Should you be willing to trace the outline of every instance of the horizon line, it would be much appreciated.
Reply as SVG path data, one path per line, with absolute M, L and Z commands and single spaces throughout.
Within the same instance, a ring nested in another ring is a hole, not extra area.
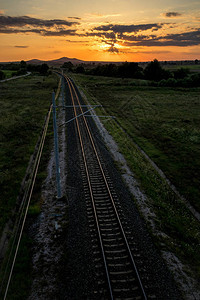
M 37 60 L 43 62 L 59 61 L 60 59 L 65 58 L 69 60 L 74 60 L 81 61 L 84 63 L 89 63 L 93 62 L 100 63 L 98 62 L 115 63 L 134 62 L 141 63 L 150 62 L 156 59 L 160 62 L 178 62 L 189 61 L 193 61 L 200 60 L 200 59 L 196 58 L 197 59 L 189 59 L 169 60 L 159 60 L 155 57 L 154 59 L 143 61 L 133 61 L 127 60 L 115 61 L 97 60 L 84 60 L 76 58 L 72 58 L 66 57 L 65 56 L 63 57 L 57 58 L 45 60 L 46 59 L 40 59 L 36 58 L 28 59 L 24 60 L 26 59 L 4 61 L 0 61 L 0 63 L 17 63 L 23 60 L 26 62 L 34 60 Z

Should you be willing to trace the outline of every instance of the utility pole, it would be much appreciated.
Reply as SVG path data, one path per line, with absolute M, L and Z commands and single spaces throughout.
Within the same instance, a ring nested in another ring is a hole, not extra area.
M 54 136 L 54 141 L 55 155 L 56 169 L 56 173 L 57 191 L 57 197 L 60 198 L 61 198 L 61 192 L 60 175 L 59 158 L 58 138 L 57 128 L 56 115 L 56 107 L 55 98 L 55 94 L 53 91 L 52 95 L 53 113 L 53 118 Z

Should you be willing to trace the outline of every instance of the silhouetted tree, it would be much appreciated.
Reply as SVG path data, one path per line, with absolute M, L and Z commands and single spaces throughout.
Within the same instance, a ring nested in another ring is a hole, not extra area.
M 10 63 L 11 64 L 6 64 L 6 68 L 5 69 L 14 71 L 18 71 L 20 68 L 20 64 Z
M 195 87 L 200 87 L 200 73 L 195 73 L 197 74 L 192 74 L 190 78 L 191 78 L 192 82 L 192 86 Z
M 20 69 L 26 69 L 27 67 L 27 65 L 25 61 L 23 59 L 20 63 Z
M 183 67 L 179 69 L 174 71 L 173 74 L 174 72 L 174 78 L 177 79 L 182 79 L 186 77 L 187 77 L 190 72 L 191 71 L 187 68 L 183 68 Z
M 16 73 L 15 71 L 15 75 L 20 76 L 21 75 L 25 75 L 27 71 L 26 68 L 23 68 L 19 69 Z
M 85 72 L 85 68 L 82 66 L 78 66 L 75 71 L 76 73 L 80 73 L 84 74 Z
M 44 64 L 41 65 L 40 70 L 40 74 L 43 75 L 47 75 L 48 69 L 49 71 L 49 66 L 48 65 L 44 63 Z
M 139 64 L 137 63 L 132 62 L 130 63 L 126 62 L 122 64 L 121 63 L 118 67 L 116 64 L 106 64 L 102 65 L 100 64 L 94 68 L 88 71 L 87 70 L 87 74 L 97 75 L 102 76 L 114 77 L 131 78 L 143 78 L 143 69 L 137 65 Z
M 144 70 L 142 68 L 138 66 L 138 63 L 133 62 L 127 63 L 129 62 L 126 62 L 124 63 L 118 67 L 118 73 L 120 77 L 129 78 L 139 78 L 143 77 L 142 71 Z
M 5 75 L 3 71 L 0 70 L 0 80 L 1 80 L 5 79 Z
M 67 71 L 72 71 L 73 69 L 73 63 L 69 61 L 70 62 L 65 62 L 62 66 L 62 68 L 69 70 Z
M 154 59 L 154 61 L 150 62 L 146 67 L 144 71 L 145 78 L 149 80 L 159 81 L 163 79 L 169 79 L 167 78 L 171 77 L 171 72 L 164 69 L 161 66 L 157 59 Z

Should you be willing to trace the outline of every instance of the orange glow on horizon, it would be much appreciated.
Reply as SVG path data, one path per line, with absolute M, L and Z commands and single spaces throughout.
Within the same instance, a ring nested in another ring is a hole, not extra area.
M 105 43 L 101 43 L 97 44 L 94 42 L 90 47 L 79 44 L 71 46 L 71 44 L 62 45 L 54 43 L 55 46 L 52 46 L 47 40 L 45 43 L 40 41 L 36 39 L 31 39 L 32 46 L 25 48 L 16 47 L 17 44 L 20 44 L 18 37 L 17 36 L 17 40 L 13 39 L 13 46 L 5 47 L 1 47 L 3 48 L 1 52 L 0 61 L 4 62 L 26 60 L 37 59 L 44 60 L 48 60 L 57 59 L 63 57 L 75 58 L 86 61 L 108 61 L 115 62 L 132 61 L 139 62 L 146 61 L 150 61 L 156 58 L 160 61 L 171 60 L 192 60 L 199 59 L 198 51 L 198 47 L 191 47 L 188 49 L 181 49 L 174 47 L 168 47 L 166 50 L 166 47 L 158 48 L 160 47 L 151 47 L 150 49 L 146 47 L 139 49 L 134 48 L 132 51 L 121 45 L 116 43 L 112 46 L 121 52 L 112 52 L 114 53 L 108 51 L 111 46 Z
M 42 2 L 37 9 L 32 6 L 31 0 L 27 0 L 24 6 L 15 0 L 13 0 L 13 9 L 5 2 L 0 8 L 0 62 L 27 60 L 34 59 L 49 60 L 64 57 L 75 58 L 86 61 L 109 61 L 113 62 L 134 61 L 138 62 L 143 61 L 150 61 L 156 58 L 161 61 L 170 60 L 191 60 L 200 59 L 199 20 L 200 5 L 193 3 L 193 14 L 190 11 L 192 4 L 190 4 L 184 14 L 177 11 L 167 14 L 166 7 L 162 5 L 161 9 L 155 9 L 142 0 L 136 4 L 130 3 L 130 7 L 124 7 L 123 1 L 119 0 L 119 7 L 113 7 L 114 0 L 110 2 L 106 0 L 102 0 L 101 3 L 94 0 L 92 3 L 86 0 L 78 5 L 75 5 L 78 0 L 74 0 L 69 8 L 69 12 L 71 11 L 72 16 L 76 16 L 75 12 L 78 11 L 78 17 L 67 17 L 62 15 L 67 5 L 62 1 L 57 0 L 58 9 L 55 16 L 55 4 L 53 0 L 51 3 Z M 27 13 L 28 9 L 31 4 L 32 11 Z M 92 12 L 91 6 L 95 8 Z M 104 1 L 107 6 L 103 6 Z M 154 2 L 160 3 L 158 0 Z

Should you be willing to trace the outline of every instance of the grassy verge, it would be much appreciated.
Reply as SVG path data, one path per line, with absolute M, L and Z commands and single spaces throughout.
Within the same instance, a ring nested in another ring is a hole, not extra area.
M 11 78 L 13 75 L 14 74 L 17 72 L 10 70 L 3 70 L 3 71 L 5 75 L 5 79 Z
M 200 105 L 199 88 L 193 89 L 173 88 L 159 88 L 144 86 L 133 86 L 138 83 L 134 80 L 126 80 L 88 76 L 76 76 L 81 84 L 89 93 L 93 97 L 100 101 L 108 114 L 115 115 L 118 121 L 131 138 L 138 143 L 141 147 L 157 164 L 185 197 L 196 209 L 200 211 L 200 146 L 200 126 L 199 117 Z
M 22 238 L 20 247 L 19 249 L 17 258 L 13 272 L 12 279 L 9 288 L 8 292 L 7 297 L 8 300 L 23 300 L 27 299 L 31 286 L 31 282 L 32 278 L 31 273 L 31 264 L 32 252 L 31 254 L 32 241 L 27 233 L 24 233 Z
M 105 126 L 114 138 L 118 145 L 120 151 L 125 157 L 129 166 L 139 181 L 149 200 L 149 204 L 156 214 L 155 223 L 156 230 L 166 233 L 155 237 L 155 240 L 160 249 L 170 251 L 176 254 L 179 258 L 183 262 L 190 266 L 191 270 L 197 279 L 200 274 L 200 256 L 199 252 L 200 236 L 200 224 L 185 206 L 185 203 L 175 195 L 166 183 L 144 157 L 137 148 L 134 143 L 135 140 L 145 151 L 161 168 L 171 180 L 192 203 L 195 207 L 199 209 L 199 198 L 200 194 L 199 185 L 199 161 L 200 151 L 199 146 L 200 130 L 198 120 L 198 112 L 200 107 L 199 90 L 197 89 L 188 90 L 184 89 L 165 89 L 135 86 L 135 80 L 122 80 L 118 79 L 89 76 L 74 75 L 75 80 L 82 88 L 91 103 L 101 103 L 104 107 L 104 111 L 110 115 L 115 115 L 120 126 L 114 121 L 106 122 Z M 128 132 L 128 136 L 124 131 Z
M 51 99 L 52 89 L 57 87 L 57 79 L 53 76 L 48 77 L 36 76 L 31 76 L 20 79 L 1 84 L 0 93 L 1 116 L 0 125 L 0 168 L 1 176 L 0 187 L 1 191 L 0 204 L 0 234 L 5 223 L 12 214 L 12 210 L 15 204 L 17 196 L 19 192 L 21 182 L 24 176 L 30 157 L 32 154 L 44 121 Z
M 53 143 L 53 129 L 52 118 L 50 122 L 43 151 L 39 168 L 30 204 L 28 213 L 28 217 L 20 245 L 10 285 L 7 300 L 17 299 L 24 300 L 28 298 L 31 290 L 32 280 L 32 257 L 33 241 L 29 231 L 31 224 L 35 221 L 37 217 L 40 213 L 43 200 L 41 196 L 41 188 L 44 181 L 47 175 L 47 166 L 49 159 Z
M 39 76 L 31 76 L 26 78 L 16 80 L 12 82 L 2 84 L 0 92 L 1 106 L 3 110 L 1 121 L 1 155 L 0 159 L 1 173 L 1 182 L 0 217 L 0 226 L 1 232 L 9 217 L 12 216 L 12 211 L 15 206 L 16 200 L 30 157 L 33 152 L 44 122 L 51 100 L 51 95 L 54 88 L 57 88 L 58 80 L 56 76 L 43 77 Z M 32 241 L 28 233 L 26 228 L 22 239 L 8 295 L 8 299 L 27 299 L 27 296 L 30 291 L 31 279 L 31 249 Z M 37 178 L 29 212 L 29 222 L 39 214 L 42 201 L 40 193 L 41 189 L 41 185 L 46 175 L 46 167 L 52 143 L 53 128 L 51 123 L 49 127 Z M 3 269 L 2 267 L 0 276 L 2 279 Z

